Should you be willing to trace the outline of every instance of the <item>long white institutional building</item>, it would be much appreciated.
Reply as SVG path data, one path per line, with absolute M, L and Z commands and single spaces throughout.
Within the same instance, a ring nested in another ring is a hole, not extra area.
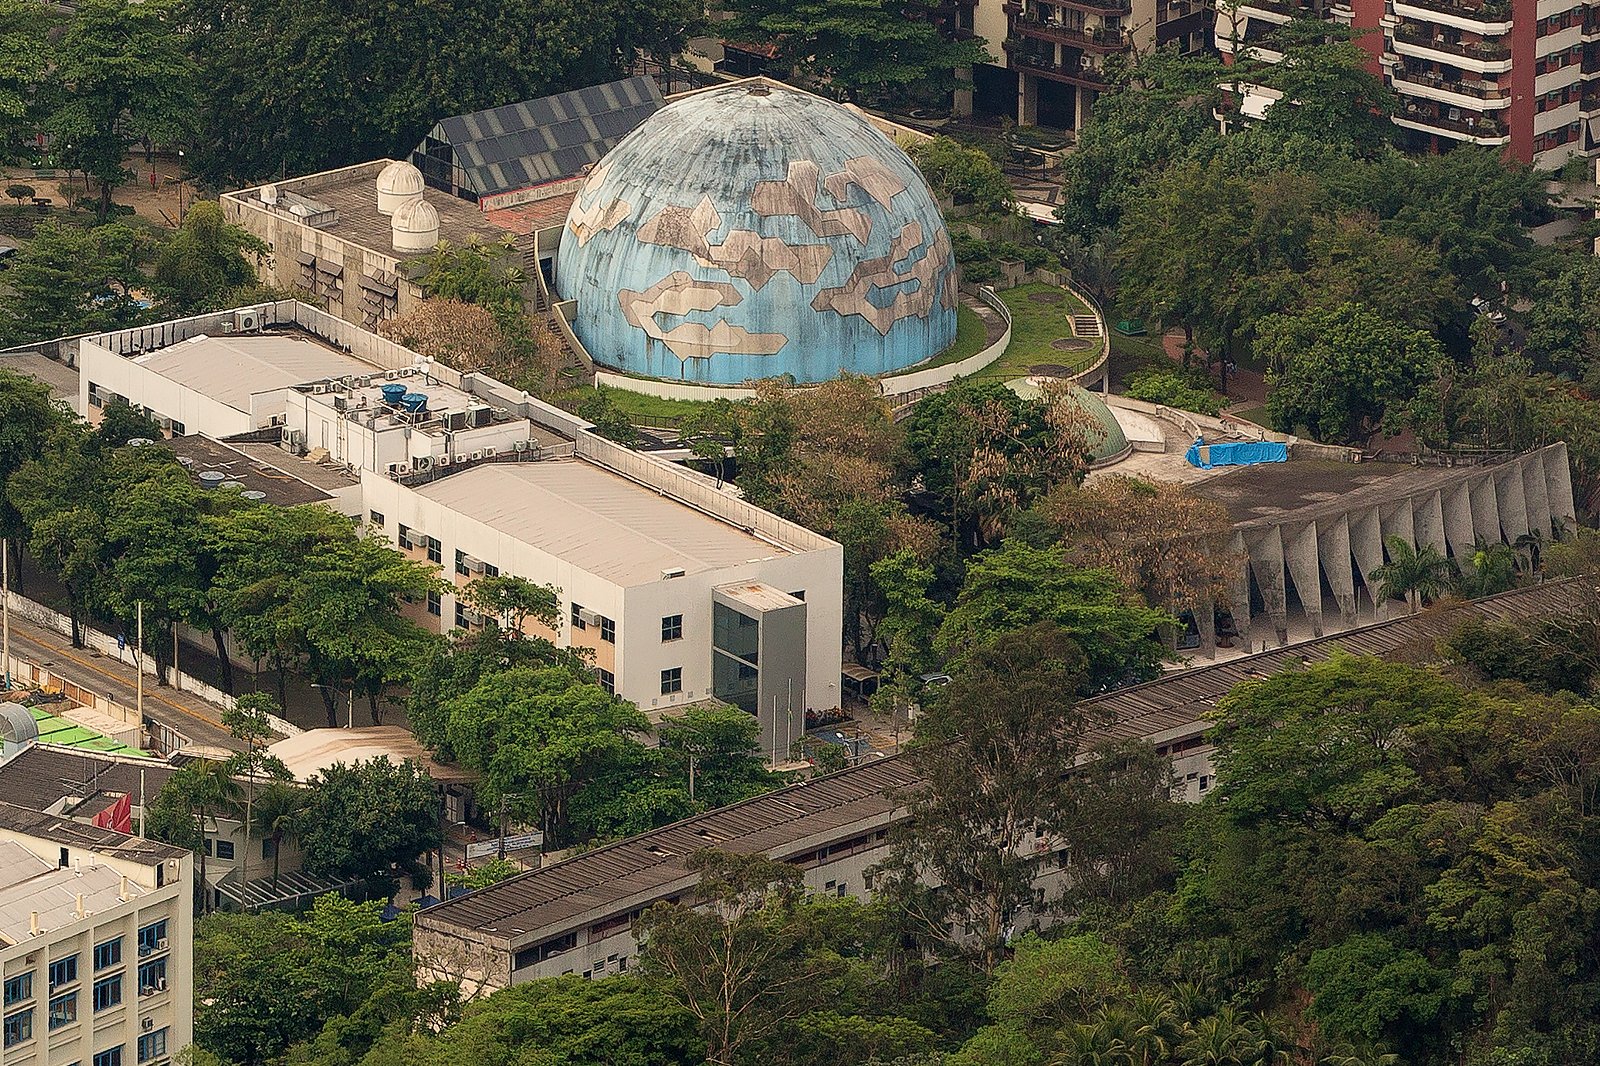
M 595 434 L 587 422 L 484 375 L 463 374 L 308 305 L 286 301 L 85 338 L 79 346 L 80 408 L 92 421 L 118 397 L 156 417 L 170 436 L 200 435 L 174 444 L 202 484 L 287 503 L 324 501 L 418 560 L 432 562 L 455 587 L 414 606 L 415 620 L 442 633 L 483 624 L 458 591 L 479 576 L 509 573 L 560 589 L 560 628 L 542 633 L 560 644 L 587 648 L 601 684 L 657 715 L 711 697 L 740 706 L 761 721 L 763 748 L 777 762 L 803 734 L 804 712 L 838 707 L 843 553 L 839 544 L 742 501 L 736 491 L 670 462 L 620 446 Z

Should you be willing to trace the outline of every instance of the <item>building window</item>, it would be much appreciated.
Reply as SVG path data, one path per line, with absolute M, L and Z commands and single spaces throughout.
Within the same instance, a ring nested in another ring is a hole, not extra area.
M 499 568 L 492 564 L 485 563 L 483 566 L 483 574 L 487 577 L 498 577 L 500 574 Z
M 376 528 L 381 529 L 385 526 L 385 516 L 380 512 L 373 510 L 369 510 L 369 523 Z
M 77 991 L 72 992 L 52 999 L 49 1004 L 48 1028 L 52 1031 L 66 1025 L 76 1022 L 77 1018 Z
M 455 553 L 454 567 L 456 574 L 463 576 L 470 576 L 471 572 L 467 564 L 467 557 L 465 552 L 458 550 Z
M 570 616 L 571 627 L 575 630 L 585 630 L 587 627 L 581 616 L 584 609 L 580 604 L 574 601 L 571 605 Z
M 28 1009 L 5 1016 L 3 1028 L 3 1046 L 8 1047 L 32 1039 L 33 1033 L 33 1008 Z
M 674 694 L 682 691 L 682 667 L 675 667 L 661 671 L 661 683 L 660 690 L 662 695 Z
M 4 983 L 4 1006 L 8 1007 L 25 1000 L 31 999 L 33 994 L 32 990 L 33 972 L 31 971 L 6 979 Z
M 600 639 L 604 642 L 615 643 L 616 637 L 615 620 L 602 616 L 600 620 Z
M 442 543 L 435 538 L 426 537 L 426 547 L 427 557 L 430 562 L 437 564 L 442 564 Z
M 442 613 L 442 603 L 440 593 L 430 590 L 427 594 L 427 613 L 434 616 L 440 616 Z
M 604 669 L 596 669 L 597 677 L 599 685 L 609 694 L 615 695 L 615 677 L 612 672 Z
M 162 1057 L 167 1054 L 167 1045 L 168 1029 L 164 1027 L 151 1033 L 143 1035 L 139 1038 L 137 1051 L 138 1055 L 138 1062 L 142 1063 L 153 1059 Z
M 103 1052 L 95 1053 L 92 1062 L 92 1066 L 122 1066 L 122 1049 L 120 1046 Z
M 77 978 L 77 957 L 75 954 L 53 962 L 49 965 L 49 985 L 51 989 L 75 982 Z
M 141 964 L 137 970 L 138 990 L 140 995 L 146 995 L 165 988 L 167 973 L 167 958 L 162 958 Z
M 122 974 L 117 974 L 94 983 L 93 990 L 93 1009 L 97 1012 L 122 1004 Z
M 274 858 L 277 852 L 277 846 L 275 841 L 269 838 L 261 840 L 261 858 L 268 859 Z
M 218 839 L 215 845 L 215 852 L 216 858 L 220 859 L 231 860 L 235 858 L 235 847 L 233 842 Z
M 464 629 L 468 627 L 468 622 L 466 616 L 466 605 L 458 599 L 455 605 L 455 616 L 454 623 L 456 627 Z
M 100 971 L 120 963 L 122 959 L 122 940 L 120 936 L 95 946 L 93 954 L 94 970 Z
M 139 955 L 142 957 L 157 951 L 165 950 L 167 946 L 167 919 L 163 919 L 140 928 L 138 933 Z
M 683 633 L 683 618 L 681 614 L 661 618 L 661 638 L 663 642 L 668 642 L 682 639 Z

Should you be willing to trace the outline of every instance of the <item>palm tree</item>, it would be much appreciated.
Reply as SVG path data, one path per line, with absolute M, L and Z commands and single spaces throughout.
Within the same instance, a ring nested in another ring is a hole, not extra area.
M 1320 1066 L 1398 1066 L 1400 1059 L 1399 1055 L 1368 1048 L 1364 1049 L 1348 1045 L 1340 1045 L 1320 1060 Z
M 1369 581 L 1377 581 L 1379 597 L 1384 601 L 1404 597 L 1414 615 L 1423 606 L 1452 591 L 1457 583 L 1458 573 L 1451 561 L 1430 544 L 1417 548 L 1400 536 L 1392 535 L 1386 541 L 1389 561 L 1375 568 L 1369 576 Z
M 1133 996 L 1126 1009 L 1131 1021 L 1128 1040 L 1133 1062 L 1138 1066 L 1157 1066 L 1168 1061 L 1183 1035 L 1183 1024 L 1171 999 L 1161 993 L 1141 992 Z
M 1479 540 L 1470 561 L 1470 568 L 1463 576 L 1461 584 L 1462 591 L 1471 598 L 1493 595 L 1517 587 L 1521 560 L 1513 548 L 1502 543 L 1489 544 Z
M 279 882 L 281 850 L 287 840 L 298 839 L 301 817 L 306 805 L 305 793 L 299 787 L 283 782 L 274 782 L 267 785 L 255 799 L 254 830 L 260 837 L 271 840 L 273 847 L 273 882 L 275 889 Z
M 1231 1007 L 1224 1006 L 1215 1014 L 1189 1025 L 1186 1037 L 1177 1050 L 1182 1066 L 1253 1066 L 1258 1060 L 1256 1034 L 1244 1016 Z

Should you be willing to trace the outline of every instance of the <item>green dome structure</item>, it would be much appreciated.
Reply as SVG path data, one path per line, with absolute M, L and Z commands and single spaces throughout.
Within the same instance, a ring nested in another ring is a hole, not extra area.
M 1113 413 L 1100 397 L 1076 384 L 1063 379 L 1019 378 L 1006 383 L 1009 388 L 1024 399 L 1035 400 L 1042 398 L 1045 385 L 1058 380 L 1067 385 L 1071 395 L 1091 418 L 1096 428 L 1090 431 L 1090 462 L 1092 466 L 1105 465 L 1122 458 L 1131 451 L 1131 446 Z

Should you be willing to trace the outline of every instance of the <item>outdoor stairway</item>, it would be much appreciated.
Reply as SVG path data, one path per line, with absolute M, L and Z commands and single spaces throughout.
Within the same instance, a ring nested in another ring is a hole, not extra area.
M 1103 336 L 1098 317 L 1092 314 L 1075 314 L 1070 317 L 1074 336 L 1083 337 L 1098 337 Z

